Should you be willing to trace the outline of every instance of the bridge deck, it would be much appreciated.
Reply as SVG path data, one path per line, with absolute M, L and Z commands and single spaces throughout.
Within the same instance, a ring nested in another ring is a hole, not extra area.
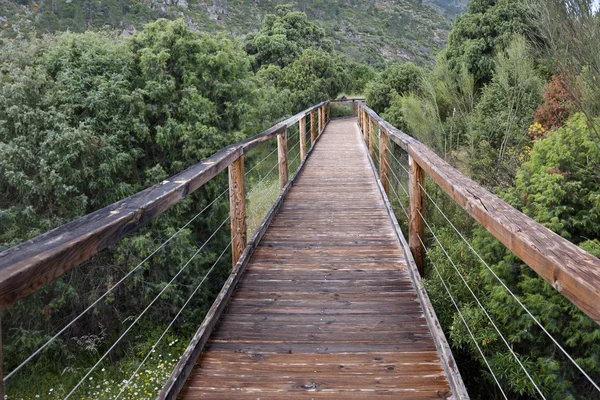
M 219 399 L 248 398 L 272 399 L 287 398 L 370 398 L 375 394 L 379 397 L 422 399 L 449 396 L 449 384 L 407 268 L 404 254 L 387 213 L 354 120 L 339 120 L 330 123 L 252 258 L 245 273 L 180 396 L 186 399 L 204 398 Z

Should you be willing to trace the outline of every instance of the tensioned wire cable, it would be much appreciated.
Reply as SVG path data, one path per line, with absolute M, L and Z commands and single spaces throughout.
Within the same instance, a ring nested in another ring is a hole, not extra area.
M 545 397 L 533 379 L 516 354 L 513 350 L 508 342 L 504 337 L 495 323 L 481 303 L 471 288 L 468 284 L 465 279 L 448 253 L 433 230 L 418 208 L 417 211 L 433 236 L 438 244 L 465 285 L 479 306 L 485 314 L 515 359 L 527 376 L 539 394 L 543 399 L 547 399 Z
M 154 298 L 126 329 L 113 344 L 88 371 L 68 394 L 64 398 L 64 400 L 68 399 L 82 384 L 85 380 L 117 345 L 137 323 L 142 317 L 161 296 L 186 269 L 195 258 L 225 224 L 230 219 L 229 215 L 221 224 L 180 269 L 175 275 Z
M 461 238 L 473 253 L 490 272 L 501 285 L 517 302 L 523 309 L 544 332 L 569 360 L 585 377 L 594 387 L 598 391 L 600 392 L 600 388 L 586 372 L 558 342 L 541 323 L 527 308 L 520 300 L 507 286 L 498 276 L 489 265 L 451 221 L 424 187 L 421 183 L 418 183 L 420 187 L 429 199 L 450 225 L 453 229 Z M 398 160 L 390 151 L 392 156 L 404 170 L 408 174 L 410 173 Z M 392 168 L 389 169 L 399 182 L 399 180 L 395 175 Z
M 163 332 L 134 372 L 121 388 L 121 390 L 115 398 L 115 400 L 121 397 L 125 390 L 131 383 L 136 375 L 145 363 L 155 351 L 156 348 L 173 325 L 186 307 L 205 282 L 207 278 L 213 271 L 231 245 L 238 235 L 236 234 L 225 248 L 217 259 L 194 290 Z
M 278 149 L 277 147 L 266 156 L 262 159 L 249 170 L 244 174 L 245 176 L 249 174 L 249 173 L 253 171 L 259 166 L 268 158 L 272 155 L 277 151 L 278 151 Z
M 472 339 L 496 383 L 505 399 L 508 400 L 508 398 L 502 388 L 496 376 L 484 354 L 467 323 L 462 313 L 444 280 L 437 267 L 433 261 L 431 261 L 431 264 L 434 268 L 439 278 L 451 300 L 459 315 L 469 334 Z M 430 255 L 429 249 L 426 247 L 421 238 L 420 235 L 417 235 L 421 244 L 425 250 L 428 255 Z
M 181 233 L 188 226 L 227 193 L 229 189 L 226 189 L 210 203 L 177 231 L 153 251 L 149 255 L 126 274 L 115 284 L 67 324 L 51 338 L 47 341 L 26 359 L 3 378 L 5 382 L 12 377 L 34 358 L 38 355 L 84 315 L 93 308 L 101 301 L 105 298 L 134 273 L 138 270 L 155 254 Z
M 488 264 L 466 239 L 441 209 L 438 205 L 421 184 L 419 182 L 419 185 L 426 195 L 465 243 L 482 263 L 492 274 L 495 278 L 504 288 L 517 302 L 535 322 L 546 334 L 552 341 L 586 378 L 594 387 L 596 390 L 600 392 L 600 388 L 597 383 L 593 381 L 591 377 L 584 371 L 570 355 L 547 330 L 539 321 L 497 275 Z
M 476 346 L 490 372 L 494 380 L 498 386 L 504 398 L 508 400 L 508 399 L 499 382 L 496 376 L 479 345 L 467 323 L 450 291 L 436 266 L 432 261 L 433 266 L 451 300 L 466 328 L 469 334 Z M 409 218 L 409 215 L 402 203 L 397 192 L 394 188 L 395 185 L 390 185 L 406 217 Z M 408 194 L 398 178 L 391 168 L 387 160 L 384 160 L 397 181 L 399 186 L 401 186 L 407 195 Z M 419 240 L 429 256 L 430 254 L 429 249 L 425 246 L 419 234 L 418 236 Z

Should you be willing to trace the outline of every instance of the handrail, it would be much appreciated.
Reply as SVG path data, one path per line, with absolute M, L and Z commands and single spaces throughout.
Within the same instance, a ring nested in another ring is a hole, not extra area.
M 319 127 L 323 121 L 330 101 L 324 101 L 299 113 L 256 136 L 226 147 L 202 162 L 160 183 L 131 196 L 36 237 L 0 253 L 0 307 L 5 307 L 43 287 L 63 274 L 157 217 L 201 187 L 245 154 L 270 139 L 281 135 L 286 129 L 309 115 L 313 118 L 315 111 L 319 111 Z
M 459 172 L 423 144 L 385 121 L 366 105 L 359 104 L 359 121 L 364 128 L 368 122 L 377 124 L 383 133 L 408 153 L 411 177 L 411 211 L 416 211 L 411 214 L 409 239 L 413 239 L 415 231 L 423 231 L 422 223 L 416 214 L 422 209 L 423 198 L 419 184 L 424 185 L 422 174 L 426 173 L 458 204 L 465 210 L 490 233 L 566 298 L 598 324 L 600 324 L 600 260 L 522 213 Z M 423 254 L 422 244 L 417 241 L 410 240 L 410 246 L 417 263 Z

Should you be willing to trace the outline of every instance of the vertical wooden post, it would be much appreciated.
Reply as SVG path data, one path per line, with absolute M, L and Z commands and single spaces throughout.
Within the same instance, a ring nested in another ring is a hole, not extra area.
M 287 141 L 287 130 L 283 130 L 285 131 L 277 136 L 278 146 L 279 177 L 280 187 L 282 190 L 288 182 L 288 164 Z
M 331 103 L 327 103 L 327 121 L 325 122 L 329 122 L 331 119 Z
M 300 161 L 301 161 L 305 158 L 306 152 L 306 116 L 304 116 L 300 119 L 299 124 L 299 128 L 300 150 Z
M 374 163 L 376 159 L 375 146 L 375 139 L 376 141 L 375 134 L 375 124 L 374 119 L 370 118 L 369 129 L 369 147 L 371 159 L 372 159 Z
M 410 186 L 409 184 L 410 204 L 409 239 L 409 247 L 413 256 L 421 277 L 424 277 L 424 250 L 420 240 L 424 240 L 424 224 L 421 214 L 424 213 L 424 197 L 420 185 L 424 185 L 424 171 L 418 163 L 409 154 Z
M 317 110 L 318 118 L 318 134 L 320 134 L 322 129 L 322 109 L 320 106 Z
M 363 124 L 362 128 L 363 132 L 364 140 L 368 147 L 368 130 L 367 128 L 368 122 L 370 118 L 368 114 L 367 114 L 365 110 L 363 113 Z
M 316 128 L 315 113 L 313 110 L 310 115 L 311 115 L 311 148 L 314 143 L 316 139 L 317 135 L 316 132 Z
M 380 180 L 384 189 L 386 194 L 389 198 L 389 177 L 388 144 L 388 136 L 385 130 L 380 128 L 379 146 L 380 168 Z
M 245 204 L 244 171 L 244 157 L 242 155 L 230 165 L 228 170 L 229 174 L 230 215 L 232 244 L 232 261 L 234 268 L 247 245 L 246 209 Z

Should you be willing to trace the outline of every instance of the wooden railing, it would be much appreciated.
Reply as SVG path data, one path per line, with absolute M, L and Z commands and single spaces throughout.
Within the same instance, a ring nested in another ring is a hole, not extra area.
M 310 140 L 313 145 L 330 119 L 330 102 L 326 101 L 297 114 L 254 137 L 227 147 L 204 161 L 160 183 L 123 200 L 73 221 L 0 253 L 0 308 L 4 309 L 15 302 L 45 286 L 79 264 L 87 260 L 162 214 L 204 185 L 225 169 L 229 170 L 229 186 L 233 271 L 225 289 L 234 287 L 236 273 L 247 258 L 268 224 L 263 222 L 249 244 L 247 238 L 244 178 L 244 155 L 270 139 L 277 138 L 280 194 L 278 203 L 289 186 L 288 167 L 287 129 L 298 123 L 299 129 L 301 168 L 307 156 L 307 127 L 310 131 Z M 2 382 L 2 372 L 0 367 L 0 398 L 4 398 Z M 225 300 L 223 290 L 215 304 Z M 272 218 L 273 208 L 266 219 Z M 220 312 L 212 307 L 211 313 Z M 176 381 L 171 388 L 178 386 Z
M 423 144 L 391 125 L 364 104 L 359 103 L 358 122 L 370 150 L 371 159 L 376 159 L 375 149 L 376 127 L 380 130 L 379 154 L 380 179 L 385 191 L 389 194 L 388 163 L 380 160 L 388 160 L 388 138 L 408 153 L 409 167 L 409 246 L 421 274 L 423 270 L 425 253 L 421 240 L 424 236 L 424 222 L 420 214 L 425 212 L 425 200 L 423 192 L 425 173 L 480 224 L 540 276 L 577 307 L 600 325 L 600 260 L 528 217 L 459 172 Z

